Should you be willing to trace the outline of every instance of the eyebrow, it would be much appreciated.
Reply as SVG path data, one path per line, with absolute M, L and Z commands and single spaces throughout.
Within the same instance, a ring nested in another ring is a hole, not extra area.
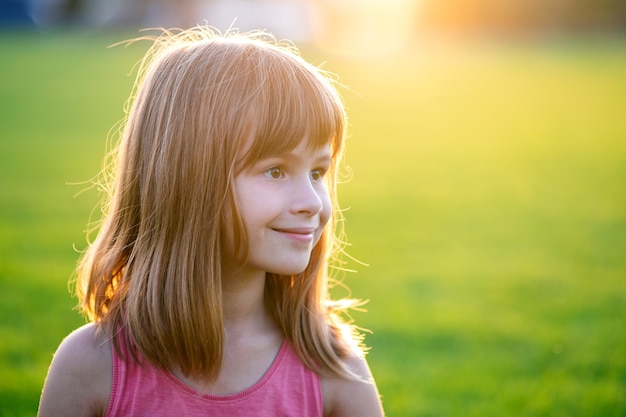
M 242 159 L 238 163 L 235 172 L 237 174 L 243 171 L 248 171 L 253 169 L 259 165 L 268 161 L 283 159 L 292 162 L 298 162 L 301 158 L 294 152 L 295 148 L 294 149 L 288 150 L 261 158 L 244 164 Z M 327 147 L 322 146 L 320 147 L 316 147 L 306 148 L 305 154 L 316 153 L 315 159 L 313 160 L 313 164 L 321 164 L 331 166 L 333 165 L 333 157 L 332 150 Z

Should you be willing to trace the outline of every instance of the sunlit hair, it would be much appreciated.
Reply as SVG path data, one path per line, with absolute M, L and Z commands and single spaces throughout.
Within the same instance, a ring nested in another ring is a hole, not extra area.
M 312 369 L 346 377 L 352 375 L 341 359 L 359 352 L 360 341 L 351 325 L 342 320 L 340 304 L 328 299 L 328 262 L 336 246 L 337 206 L 335 182 L 344 142 L 346 121 L 343 106 L 329 75 L 304 61 L 293 46 L 280 44 L 265 34 L 220 34 L 200 27 L 176 33 L 166 32 L 157 37 L 140 66 L 130 109 L 115 154 L 115 167 L 103 176 L 111 178 L 110 194 L 104 204 L 104 216 L 99 233 L 80 260 L 76 289 L 82 310 L 107 334 L 112 336 L 124 330 L 136 350 L 164 370 L 177 363 L 186 375 L 209 383 L 217 377 L 223 358 L 224 332 L 221 284 L 224 254 L 230 249 L 244 260 L 247 255 L 247 238 L 234 193 L 233 180 L 238 171 L 262 158 L 294 149 L 305 137 L 311 150 L 330 144 L 333 159 L 327 179 L 334 214 L 314 249 L 306 270 L 296 276 L 267 275 L 265 299 L 270 312 L 302 361 Z

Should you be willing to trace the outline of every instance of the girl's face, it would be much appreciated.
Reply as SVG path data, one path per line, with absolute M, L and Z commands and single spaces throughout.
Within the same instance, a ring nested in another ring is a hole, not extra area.
M 237 175 L 234 180 L 235 190 L 240 212 L 248 234 L 249 256 L 245 269 L 287 275 L 297 274 L 303 271 L 308 264 L 311 253 L 331 215 L 331 203 L 324 176 L 331 165 L 331 153 L 329 144 L 311 152 L 305 142 L 289 152 L 258 161 Z

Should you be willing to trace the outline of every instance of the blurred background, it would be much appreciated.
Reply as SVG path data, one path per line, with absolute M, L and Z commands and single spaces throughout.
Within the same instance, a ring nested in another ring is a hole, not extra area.
M 150 45 L 109 46 L 145 34 L 139 29 L 185 27 L 206 23 L 222 31 L 264 29 L 295 42 L 307 60 L 339 75 L 350 122 L 344 182 L 339 189 L 349 244 L 342 279 L 351 292 L 338 285 L 333 291 L 335 297 L 351 296 L 369 300 L 366 313 L 354 312 L 356 323 L 368 330 L 369 359 L 389 416 L 624 416 L 626 411 L 626 5 L 622 0 L 109 0 L 0 0 L 0 365 L 0 416 L 34 416 L 43 381 L 54 350 L 65 335 L 84 322 L 67 287 L 80 251 L 86 247 L 86 232 L 99 217 L 99 191 L 89 183 L 99 172 L 105 152 L 116 140 L 138 61 Z
M 105 28 L 184 27 L 205 23 L 224 30 L 231 26 L 246 30 L 265 28 L 278 35 L 299 41 L 314 40 L 324 45 L 344 52 L 385 50 L 404 45 L 417 35 L 477 37 L 536 38 L 575 36 L 622 35 L 626 24 L 626 4 L 620 0 L 413 0 L 206 0 L 137 0 L 133 1 L 113 0 L 109 1 L 89 0 L 1 0 L 0 5 L 0 23 L 5 27 L 29 27 L 46 28 L 64 26 L 101 29 Z

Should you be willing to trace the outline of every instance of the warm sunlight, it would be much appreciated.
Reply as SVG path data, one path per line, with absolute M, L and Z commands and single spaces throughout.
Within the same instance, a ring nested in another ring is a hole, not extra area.
M 338 54 L 355 55 L 364 55 L 383 54 L 400 49 L 409 42 L 412 34 L 419 0 L 346 0 L 342 1 L 324 0 L 316 0 L 311 2 L 312 10 L 312 30 L 315 41 L 320 47 Z

